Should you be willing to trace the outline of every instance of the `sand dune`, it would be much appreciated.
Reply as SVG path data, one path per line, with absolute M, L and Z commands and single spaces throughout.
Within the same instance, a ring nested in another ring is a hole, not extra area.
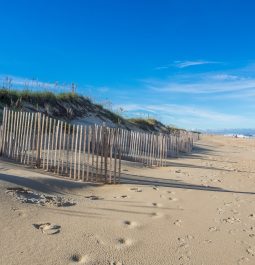
M 53 177 L 2 161 L 0 167 L 0 221 L 1 225 L 0 242 L 0 264 L 7 265 L 28 264 L 49 265 L 68 264 L 110 264 L 114 265 L 193 264 L 215 265 L 220 264 L 255 264 L 255 185 L 255 141 L 250 139 L 239 139 L 211 136 L 206 136 L 198 143 L 192 155 L 169 161 L 169 166 L 164 168 L 149 168 L 124 166 L 121 185 L 91 185 Z

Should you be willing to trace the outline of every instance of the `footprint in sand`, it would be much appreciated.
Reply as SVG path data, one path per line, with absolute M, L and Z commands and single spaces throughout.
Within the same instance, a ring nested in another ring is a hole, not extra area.
M 245 257 L 241 257 L 238 261 L 238 265 L 248 262 L 249 262 L 249 258 Z
M 255 247 L 253 246 L 251 246 L 246 249 L 246 250 L 249 255 L 254 256 L 255 256 Z
M 120 248 L 132 245 L 133 241 L 129 239 L 122 238 L 118 238 L 117 240 L 116 238 L 117 248 Z
M 209 227 L 208 231 L 211 232 L 216 232 L 220 231 L 219 228 L 215 227 Z
M 225 211 L 221 208 L 217 208 L 217 213 L 219 214 L 223 214 L 224 212 Z
M 167 191 L 165 192 L 173 195 L 175 195 L 175 192 L 173 191 Z
M 233 217 L 229 217 L 221 220 L 223 221 L 221 222 L 232 224 L 237 223 L 242 221 L 238 218 Z
M 25 217 L 26 215 L 25 211 L 23 210 L 22 210 L 12 207 L 11 210 L 17 213 L 19 217 Z
M 92 200 L 103 200 L 104 198 L 98 196 L 92 195 L 88 196 L 85 196 L 85 198 Z
M 190 235 L 186 235 L 183 237 L 179 237 L 178 240 L 180 243 L 185 243 L 186 242 L 194 239 L 194 236 Z
M 234 203 L 232 202 L 224 202 L 224 206 L 229 207 Z
M 135 187 L 128 189 L 131 191 L 138 192 L 142 192 L 142 189 Z
M 112 261 L 111 260 L 110 265 L 123 265 L 123 263 L 118 261 L 119 262 Z
M 159 218 L 163 217 L 163 213 L 155 212 L 154 212 L 150 214 L 151 216 L 151 217 L 155 218 Z
M 156 203 L 151 203 L 152 206 L 157 207 L 162 207 L 162 204 Z
M 203 241 L 205 242 L 203 243 L 211 244 L 212 242 L 212 240 L 207 239 Z
M 138 224 L 137 223 L 133 221 L 126 220 L 124 221 L 123 222 L 124 226 L 128 228 L 134 228 L 138 226 Z
M 175 202 L 173 201 L 178 201 L 178 199 L 173 197 L 170 197 L 168 198 L 169 200 Z
M 61 226 L 59 225 L 48 223 L 44 223 L 42 224 L 33 224 L 33 226 L 37 229 L 41 230 L 42 233 L 49 235 L 51 235 L 59 233 L 60 231 Z
M 112 198 L 125 199 L 129 197 L 126 195 L 122 195 L 120 196 L 115 196 Z
M 88 238 L 86 239 L 94 241 L 94 243 L 103 245 L 105 244 L 104 241 L 100 238 L 101 237 L 92 233 L 86 233 L 82 235 L 84 236 L 82 237 Z
M 249 215 L 249 218 L 254 219 L 255 219 L 255 214 L 253 213 Z
M 191 261 L 190 260 L 190 256 L 186 254 L 187 255 L 183 254 L 185 255 L 181 255 L 179 258 L 180 263 L 181 261 L 181 265 L 186 263 L 187 262 Z
M 174 223 L 173 224 L 177 226 L 181 226 L 182 222 L 182 221 L 178 219 L 179 220 L 174 221 Z
M 88 256 L 83 256 L 79 254 L 73 254 L 70 258 L 71 262 L 74 263 L 83 264 L 89 261 L 89 260 Z

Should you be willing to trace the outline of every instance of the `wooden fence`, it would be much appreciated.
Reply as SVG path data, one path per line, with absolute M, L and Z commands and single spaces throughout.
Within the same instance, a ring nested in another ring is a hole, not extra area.
M 168 158 L 174 157 L 178 157 L 182 153 L 188 153 L 192 151 L 194 141 L 197 140 L 197 134 L 189 132 L 182 132 L 178 135 L 149 133 L 145 133 L 133 131 L 121 130 L 120 135 L 121 133 L 122 139 L 120 142 L 121 150 L 123 159 L 140 162 L 148 166 L 165 166 Z
M 21 163 L 53 172 L 61 176 L 65 176 L 75 180 L 79 180 L 91 182 L 116 183 L 119 182 L 121 167 L 121 151 L 119 143 L 119 130 L 108 128 L 104 126 L 90 126 L 72 125 L 65 122 L 48 117 L 41 113 L 19 112 L 12 111 L 5 108 L 3 118 L 1 152 L 3 156 L 13 159 Z
M 193 141 L 197 140 L 197 134 L 186 132 L 182 132 L 178 135 L 147 133 L 126 130 L 118 128 L 111 128 L 96 125 L 92 126 L 73 125 L 62 121 L 51 118 L 41 113 L 13 111 L 5 108 L 3 114 L 3 122 L 0 133 L 1 133 L 0 142 L 1 154 L 7 158 L 16 160 L 23 164 L 53 172 L 58 175 L 68 177 L 75 180 L 80 180 L 89 182 L 112 183 L 119 183 L 121 172 L 121 160 L 127 160 L 140 162 L 148 166 L 165 166 L 168 158 L 173 157 L 178 157 L 180 153 L 187 153 L 192 151 Z

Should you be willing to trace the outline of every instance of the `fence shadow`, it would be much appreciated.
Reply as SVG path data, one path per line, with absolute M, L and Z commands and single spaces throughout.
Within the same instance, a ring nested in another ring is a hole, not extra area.
M 195 190 L 206 191 L 221 192 L 225 192 L 242 194 L 255 195 L 255 192 L 230 190 L 212 186 L 205 186 L 192 184 L 183 182 L 179 180 L 168 179 L 158 178 L 149 177 L 137 175 L 126 174 L 121 177 L 121 184 L 129 184 L 145 186 L 150 186 L 165 187 L 182 189 Z
M 73 191 L 75 190 L 101 186 L 103 184 L 91 183 L 79 182 L 62 178 L 60 179 L 53 177 L 46 177 L 42 176 L 42 177 L 31 178 L 20 176 L 11 175 L 0 173 L 0 181 L 2 181 L 10 183 L 10 184 L 20 186 L 37 191 L 37 192 L 50 193 L 63 194 L 61 195 L 69 194 Z

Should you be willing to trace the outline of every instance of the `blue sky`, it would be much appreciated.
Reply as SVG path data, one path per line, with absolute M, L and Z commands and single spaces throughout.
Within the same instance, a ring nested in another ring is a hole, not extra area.
M 174 1 L 160 0 L 155 1 L 149 0 L 109 0 L 41 1 L 6 1 L 0 0 L 0 79 L 5 80 L 6 75 L 12 77 L 14 85 L 21 86 L 25 82 L 33 86 L 30 80 L 35 78 L 44 88 L 55 89 L 55 81 L 60 89 L 73 82 L 77 84 L 79 93 L 87 95 L 100 102 L 110 102 L 113 109 L 124 109 L 123 115 L 135 117 L 154 117 L 165 123 L 190 129 L 255 128 L 255 33 L 255 2 L 251 0 L 213 1 L 178 0 Z

